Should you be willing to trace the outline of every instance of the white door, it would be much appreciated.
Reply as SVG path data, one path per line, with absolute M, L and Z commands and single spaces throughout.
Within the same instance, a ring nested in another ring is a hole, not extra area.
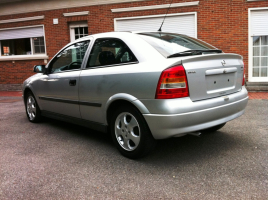
M 114 23 L 115 31 L 158 31 L 163 21 L 164 17 L 164 15 L 155 15 L 151 16 L 142 16 L 138 17 L 120 18 L 116 18 L 114 19 Z M 167 15 L 163 24 L 162 29 L 163 32 L 170 32 L 184 34 L 193 37 L 197 38 L 197 26 L 196 13 L 182 13 L 178 14 L 171 14 Z
M 268 82 L 268 10 L 267 8 L 265 9 L 260 9 L 254 10 L 256 9 L 249 10 L 249 65 L 249 81 L 252 82 Z

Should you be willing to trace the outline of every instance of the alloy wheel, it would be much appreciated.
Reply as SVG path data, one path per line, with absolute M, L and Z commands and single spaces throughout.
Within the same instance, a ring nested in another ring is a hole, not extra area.
M 119 114 L 116 119 L 115 122 L 115 135 L 118 142 L 122 148 L 128 151 L 132 151 L 136 149 L 138 146 L 140 142 L 140 129 L 139 124 L 136 118 L 131 114 L 127 112 L 122 112 L 124 113 Z
M 35 119 L 36 117 L 36 111 L 37 111 L 35 99 L 34 100 L 33 96 L 29 96 L 27 99 L 27 113 L 29 117 L 29 118 L 31 121 Z

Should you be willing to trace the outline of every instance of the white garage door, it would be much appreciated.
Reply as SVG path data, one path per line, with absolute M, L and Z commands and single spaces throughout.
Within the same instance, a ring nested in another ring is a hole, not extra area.
M 152 16 L 143 16 L 139 17 L 121 18 L 117 18 L 113 21 L 115 21 L 115 31 L 157 31 L 160 27 L 164 18 L 164 15 L 156 15 Z M 165 32 L 171 32 L 183 34 L 193 37 L 197 38 L 197 30 L 196 13 L 185 13 L 183 14 L 173 14 L 167 15 L 164 23 L 162 27 L 162 31 Z
M 262 10 L 252 10 L 250 13 L 250 31 L 249 35 L 250 39 L 250 44 L 249 69 L 249 77 L 250 81 L 259 81 L 268 82 L 268 9 L 264 9 Z

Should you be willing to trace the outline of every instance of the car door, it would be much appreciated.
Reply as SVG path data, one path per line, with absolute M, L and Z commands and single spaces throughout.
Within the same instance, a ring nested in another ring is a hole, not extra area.
M 64 49 L 53 58 L 48 67 L 48 74 L 44 74 L 42 78 L 39 79 L 38 86 L 38 96 L 42 110 L 54 113 L 77 118 L 81 118 L 79 107 L 78 90 L 79 92 L 79 76 L 81 72 L 81 68 L 83 64 L 83 60 L 90 41 L 88 40 L 86 41 L 82 41 L 72 44 Z
M 89 56 L 89 58 L 86 64 L 85 69 L 82 70 L 80 77 L 79 100 L 80 98 L 80 110 L 82 119 L 96 122 L 100 123 L 104 123 L 104 119 L 102 110 L 109 96 L 117 92 L 111 88 L 117 84 L 115 79 L 113 77 L 118 75 L 122 68 L 127 68 L 132 66 L 129 65 L 135 65 L 138 61 L 130 49 L 122 40 L 115 38 L 100 38 L 96 39 Z M 122 89 L 120 90 L 120 86 L 115 88 L 121 91 L 125 91 Z

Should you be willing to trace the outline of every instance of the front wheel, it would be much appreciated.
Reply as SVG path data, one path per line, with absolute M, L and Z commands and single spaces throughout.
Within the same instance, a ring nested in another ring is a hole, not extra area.
M 26 95 L 26 100 L 25 104 L 26 110 L 26 114 L 30 122 L 39 122 L 41 118 L 41 112 L 34 96 L 31 92 L 28 92 Z
M 145 120 L 138 110 L 131 106 L 123 106 L 115 111 L 112 117 L 110 124 L 111 132 L 113 140 L 118 149 L 123 156 L 133 159 L 142 157 L 148 154 L 156 145 L 156 141 L 153 137 Z

